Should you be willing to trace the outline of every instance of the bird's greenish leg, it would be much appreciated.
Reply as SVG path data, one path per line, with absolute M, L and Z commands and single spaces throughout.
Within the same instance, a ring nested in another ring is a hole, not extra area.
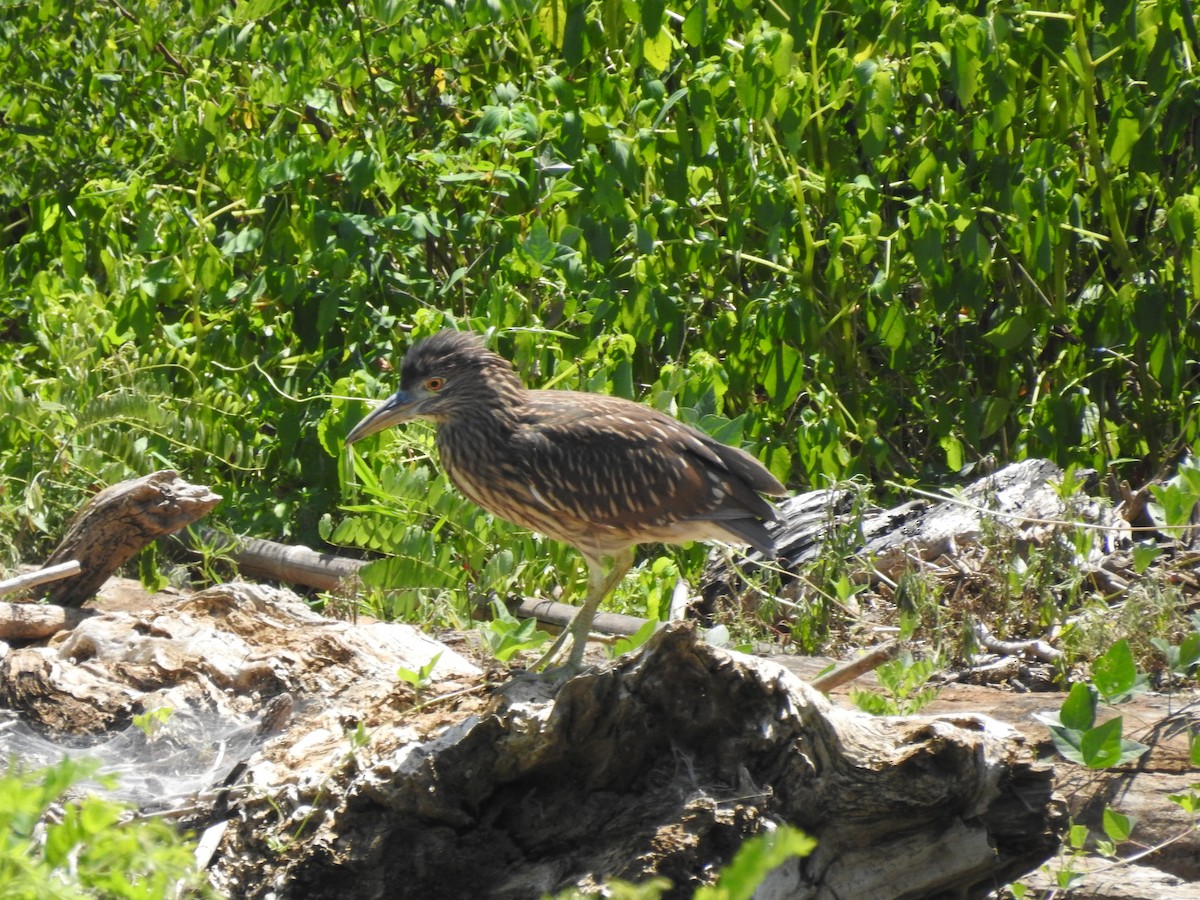
M 582 663 L 591 626 L 600 604 L 631 568 L 634 558 L 633 548 L 627 548 L 612 558 L 612 563 L 606 572 L 601 560 L 588 559 L 589 570 L 588 591 L 579 611 L 568 626 L 532 668 L 539 669 L 553 661 L 569 638 L 571 642 L 571 650 L 567 661 L 561 668 L 565 674 L 573 674 L 583 668 Z

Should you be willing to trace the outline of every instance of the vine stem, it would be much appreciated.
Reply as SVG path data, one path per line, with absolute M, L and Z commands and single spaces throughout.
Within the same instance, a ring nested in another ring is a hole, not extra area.
M 1074 27 L 1076 49 L 1079 57 L 1085 97 L 1084 110 L 1087 126 L 1087 142 L 1089 162 L 1095 172 L 1097 183 L 1100 191 L 1102 212 L 1109 228 L 1111 243 L 1123 274 L 1129 276 L 1133 274 L 1130 252 L 1113 193 L 1108 164 L 1105 159 L 1096 112 L 1096 64 L 1091 54 L 1086 26 L 1086 0 L 1077 0 Z

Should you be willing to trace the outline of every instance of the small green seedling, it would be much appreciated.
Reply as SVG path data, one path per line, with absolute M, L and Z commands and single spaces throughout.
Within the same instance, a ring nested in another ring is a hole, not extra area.
M 522 622 L 512 615 L 501 601 L 497 600 L 492 602 L 493 620 L 478 626 L 495 658 L 502 662 L 508 662 L 516 652 L 536 649 L 549 639 L 549 634 L 537 630 L 537 621 L 531 618 Z
M 884 692 L 853 688 L 850 693 L 850 699 L 858 708 L 873 715 L 913 715 L 932 702 L 938 696 L 938 687 L 926 685 L 937 667 L 936 659 L 915 659 L 910 651 L 904 651 L 900 656 L 880 666 L 876 673 Z
M 817 842 L 803 832 L 790 826 L 781 826 L 773 830 L 758 835 L 744 843 L 727 866 L 721 872 L 716 884 L 702 886 L 694 893 L 694 900 L 750 900 L 771 871 L 790 859 L 797 857 L 806 857 L 815 849 Z
M 1047 726 L 1056 749 L 1067 759 L 1092 769 L 1104 769 L 1131 762 L 1139 758 L 1149 749 L 1146 745 L 1122 737 L 1123 719 L 1119 716 L 1095 726 L 1098 692 L 1094 686 L 1084 683 L 1076 683 L 1072 687 L 1058 714 L 1037 716 Z
M 1107 652 L 1096 659 L 1093 664 L 1093 682 L 1103 700 L 1111 704 L 1126 702 L 1138 693 L 1144 692 L 1148 687 L 1148 675 L 1137 670 L 1128 640 L 1122 639 L 1114 643 Z
M 135 727 L 142 731 L 148 741 L 153 742 L 163 730 L 174 712 L 173 708 L 163 706 L 155 708 L 133 716 L 132 723 Z
M 660 623 L 656 620 L 650 618 L 632 635 L 620 638 L 612 644 L 609 652 L 611 657 L 615 658 L 638 648 L 645 644 L 655 632 Z
M 429 686 L 432 673 L 443 653 L 439 652 L 432 657 L 427 663 L 421 666 L 415 671 L 403 667 L 399 668 L 397 675 L 403 681 L 411 685 L 418 697 Z
M 1172 645 L 1164 638 L 1152 638 L 1151 643 L 1163 654 L 1169 670 L 1177 677 L 1185 679 L 1196 676 L 1200 667 L 1200 613 L 1193 613 L 1191 617 L 1193 631 L 1185 637 L 1179 645 Z

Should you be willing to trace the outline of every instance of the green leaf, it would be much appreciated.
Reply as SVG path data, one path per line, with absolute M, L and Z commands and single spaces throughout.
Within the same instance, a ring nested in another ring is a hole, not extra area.
M 551 240 L 548 228 L 544 220 L 539 218 L 534 222 L 524 243 L 524 249 L 535 261 L 544 266 L 549 265 L 554 259 L 557 248 L 555 243 Z
M 1128 699 L 1132 694 L 1145 689 L 1147 677 L 1137 671 L 1128 640 L 1122 639 L 1112 645 L 1106 653 L 1096 659 L 1093 664 L 1093 680 L 1102 698 L 1109 703 L 1121 702 Z
M 1168 800 L 1177 805 L 1187 813 L 1191 818 L 1200 815 L 1200 793 L 1194 790 L 1184 793 L 1168 794 Z
M 1120 761 L 1121 747 L 1122 717 L 1118 716 L 1084 733 L 1081 739 L 1079 748 L 1085 764 L 1088 768 L 1099 769 L 1112 767 Z
M 492 602 L 493 618 L 491 622 L 481 623 L 476 628 L 483 636 L 493 654 L 500 662 L 507 662 L 517 652 L 534 649 L 550 639 L 548 634 L 537 630 L 537 620 L 533 618 L 521 621 L 512 615 L 500 600 L 496 600 Z
M 438 652 L 425 664 L 420 666 L 416 671 L 403 667 L 399 668 L 397 674 L 399 678 L 412 686 L 418 693 L 428 686 L 432 673 L 441 657 L 442 652 Z
M 1200 632 L 1193 631 L 1186 636 L 1179 646 L 1176 670 L 1180 675 L 1192 674 L 1194 669 L 1200 662 Z
M 1082 850 L 1086 846 L 1089 836 L 1089 830 L 1086 825 L 1078 824 L 1074 824 L 1070 826 L 1068 833 L 1068 845 L 1075 850 Z
M 614 658 L 636 649 L 644 644 L 655 632 L 660 623 L 656 620 L 651 619 L 646 621 L 634 635 L 620 638 L 612 645 L 610 655 Z
M 898 300 L 889 305 L 877 328 L 877 332 L 881 341 L 893 351 L 903 347 L 907 333 L 907 317 L 904 304 Z
M 1169 528 L 1177 528 L 1187 525 L 1190 521 L 1198 499 L 1195 494 L 1183 488 L 1177 483 L 1170 483 L 1164 486 L 1160 485 L 1150 485 L 1150 491 L 1157 501 L 1161 515 L 1157 517 Z
M 939 439 L 939 444 L 945 453 L 947 468 L 954 472 L 958 472 L 962 469 L 964 462 L 964 448 L 962 442 L 952 435 L 948 435 Z
M 1108 768 L 1136 760 L 1149 749 L 1146 745 L 1122 738 L 1123 719 L 1118 716 L 1084 733 L 1080 742 L 1079 750 L 1085 765 L 1093 769 Z
M 1125 167 L 1129 162 L 1133 147 L 1141 135 L 1141 126 L 1138 120 L 1130 117 L 1117 117 L 1109 126 L 1107 145 L 1107 152 L 1112 165 L 1119 167 Z
M 771 871 L 789 859 L 808 856 L 818 843 L 800 830 L 787 826 L 780 826 L 775 829 L 756 836 L 745 842 L 728 865 L 721 872 L 716 885 L 705 885 L 696 890 L 693 900 L 749 900 Z
M 640 8 L 641 24 L 648 38 L 655 38 L 662 30 L 662 23 L 663 15 L 666 5 L 665 0 L 640 0 Z
M 1082 732 L 1091 728 L 1095 721 L 1096 705 L 1096 696 L 1094 690 L 1087 684 L 1080 682 L 1076 682 L 1071 689 L 1059 712 L 1059 721 L 1065 728 Z
M 779 409 L 789 409 L 804 387 L 804 360 L 801 354 L 788 343 L 780 342 L 765 361 L 765 370 L 762 376 L 763 385 L 774 406 Z
M 1130 817 L 1117 812 L 1106 806 L 1103 812 L 1103 827 L 1106 835 L 1113 841 L 1118 843 L 1128 840 L 1134 825 L 1134 820 Z
M 566 6 L 563 0 L 545 0 L 536 15 L 536 21 L 543 35 L 558 49 L 563 49 L 568 16 Z
M 1146 570 L 1161 553 L 1156 541 L 1152 540 L 1137 541 L 1132 548 L 1132 558 L 1136 574 L 1143 574 Z
M 707 0 L 699 0 L 699 2 L 694 2 L 684 19 L 682 31 L 684 41 L 691 46 L 696 47 L 701 46 L 708 23 L 708 14 L 709 6 Z
M 252 252 L 259 249 L 262 245 L 264 236 L 261 229 L 254 227 L 247 227 L 227 237 L 228 238 L 222 247 L 222 253 L 229 256 Z
M 1084 732 L 1076 729 L 1071 729 L 1058 725 L 1048 725 L 1050 736 L 1057 751 L 1066 759 L 1080 765 L 1086 765 L 1086 761 L 1081 748 Z
M 1007 319 L 983 336 L 986 341 L 993 346 L 1005 351 L 1012 351 L 1025 344 L 1032 333 L 1032 325 L 1024 315 L 1016 315 Z
M 646 37 L 643 42 L 643 55 L 647 65 L 660 72 L 665 71 L 670 64 L 672 49 L 672 42 L 669 30 L 660 28 L 653 36 Z

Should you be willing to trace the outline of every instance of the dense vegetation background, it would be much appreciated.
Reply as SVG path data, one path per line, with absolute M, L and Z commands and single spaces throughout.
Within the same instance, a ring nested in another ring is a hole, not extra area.
M 625 1 L 363 0 L 343 3 L 10 1 L 0 22 L 0 190 L 4 197 L 0 294 L 0 562 L 40 557 L 93 488 L 168 465 L 227 496 L 215 517 L 225 528 L 261 536 L 389 548 L 407 562 L 378 577 L 417 588 L 554 584 L 570 554 L 486 519 L 442 484 L 421 427 L 390 433 L 365 461 L 346 457 L 340 440 L 371 398 L 391 392 L 393 367 L 411 340 L 449 324 L 485 331 L 533 384 L 604 391 L 645 400 L 752 449 L 793 489 L 859 476 L 878 486 L 946 482 L 977 461 L 1043 455 L 1141 480 L 1196 447 L 1200 282 L 1200 47 L 1191 0 L 1061 0 L 945 4 L 930 0 Z

